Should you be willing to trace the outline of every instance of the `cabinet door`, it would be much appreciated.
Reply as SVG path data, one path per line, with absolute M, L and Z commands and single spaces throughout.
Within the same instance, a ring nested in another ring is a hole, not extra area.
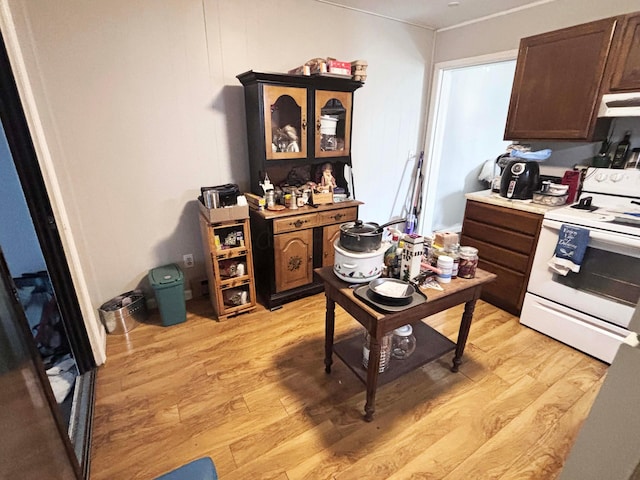
M 333 266 L 335 258 L 334 241 L 340 237 L 340 224 L 336 224 L 323 227 L 322 267 Z
M 274 237 L 275 278 L 276 288 L 276 292 L 280 292 L 311 283 L 313 279 L 313 270 L 312 266 L 313 254 L 313 228 L 299 231 L 276 235 Z
M 613 55 L 614 64 L 610 87 L 610 91 L 626 91 L 624 90 L 636 91 L 640 89 L 640 14 L 635 14 L 627 17 L 624 22 L 623 29 L 622 38 Z
M 263 90 L 263 104 L 265 137 L 266 159 L 271 160 L 307 158 L 307 92 L 305 88 L 264 85 Z
M 315 156 L 319 158 L 324 157 L 347 156 L 350 152 L 351 115 L 352 105 L 352 92 L 341 92 L 316 90 L 315 95 Z
M 604 70 L 616 21 L 615 17 L 522 39 L 520 45 L 504 138 L 509 140 L 530 139 L 555 139 L 592 140 Z

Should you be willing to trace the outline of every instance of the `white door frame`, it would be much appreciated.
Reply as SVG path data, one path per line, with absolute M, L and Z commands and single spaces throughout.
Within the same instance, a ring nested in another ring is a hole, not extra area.
M 433 216 L 435 208 L 437 183 L 440 169 L 440 161 L 442 157 L 441 147 L 434 144 L 436 132 L 437 114 L 441 98 L 441 93 L 443 78 L 445 71 L 459 68 L 513 60 L 517 59 L 518 49 L 454 60 L 436 63 L 432 80 L 426 138 L 424 146 L 425 158 L 424 173 L 425 183 L 422 194 L 424 201 L 419 221 L 420 231 L 423 235 L 431 235 Z

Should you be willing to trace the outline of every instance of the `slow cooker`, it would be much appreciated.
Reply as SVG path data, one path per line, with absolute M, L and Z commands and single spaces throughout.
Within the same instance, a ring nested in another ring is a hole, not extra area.
M 365 283 L 379 277 L 383 271 L 384 261 L 384 254 L 391 244 L 384 242 L 380 245 L 378 249 L 370 252 L 357 252 L 345 249 L 340 244 L 339 238 L 334 241 L 335 258 L 334 263 L 334 273 L 342 280 L 352 283 Z

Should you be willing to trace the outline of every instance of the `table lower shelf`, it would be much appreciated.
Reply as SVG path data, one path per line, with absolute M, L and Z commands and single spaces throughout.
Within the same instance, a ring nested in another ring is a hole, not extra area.
M 413 333 L 416 339 L 416 348 L 413 354 L 407 359 L 401 360 L 392 358 L 388 370 L 378 375 L 378 385 L 386 384 L 415 369 L 430 362 L 455 349 L 456 344 L 421 321 L 413 325 Z M 367 371 L 362 364 L 363 335 L 356 335 L 334 344 L 333 351 L 356 375 L 366 385 Z

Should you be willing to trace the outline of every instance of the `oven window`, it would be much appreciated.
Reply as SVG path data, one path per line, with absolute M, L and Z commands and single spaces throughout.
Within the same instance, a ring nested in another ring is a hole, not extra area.
M 554 281 L 575 289 L 599 295 L 633 307 L 637 304 L 640 297 L 640 259 L 591 247 L 586 250 L 579 273 L 570 272 L 565 276 L 554 274 Z

